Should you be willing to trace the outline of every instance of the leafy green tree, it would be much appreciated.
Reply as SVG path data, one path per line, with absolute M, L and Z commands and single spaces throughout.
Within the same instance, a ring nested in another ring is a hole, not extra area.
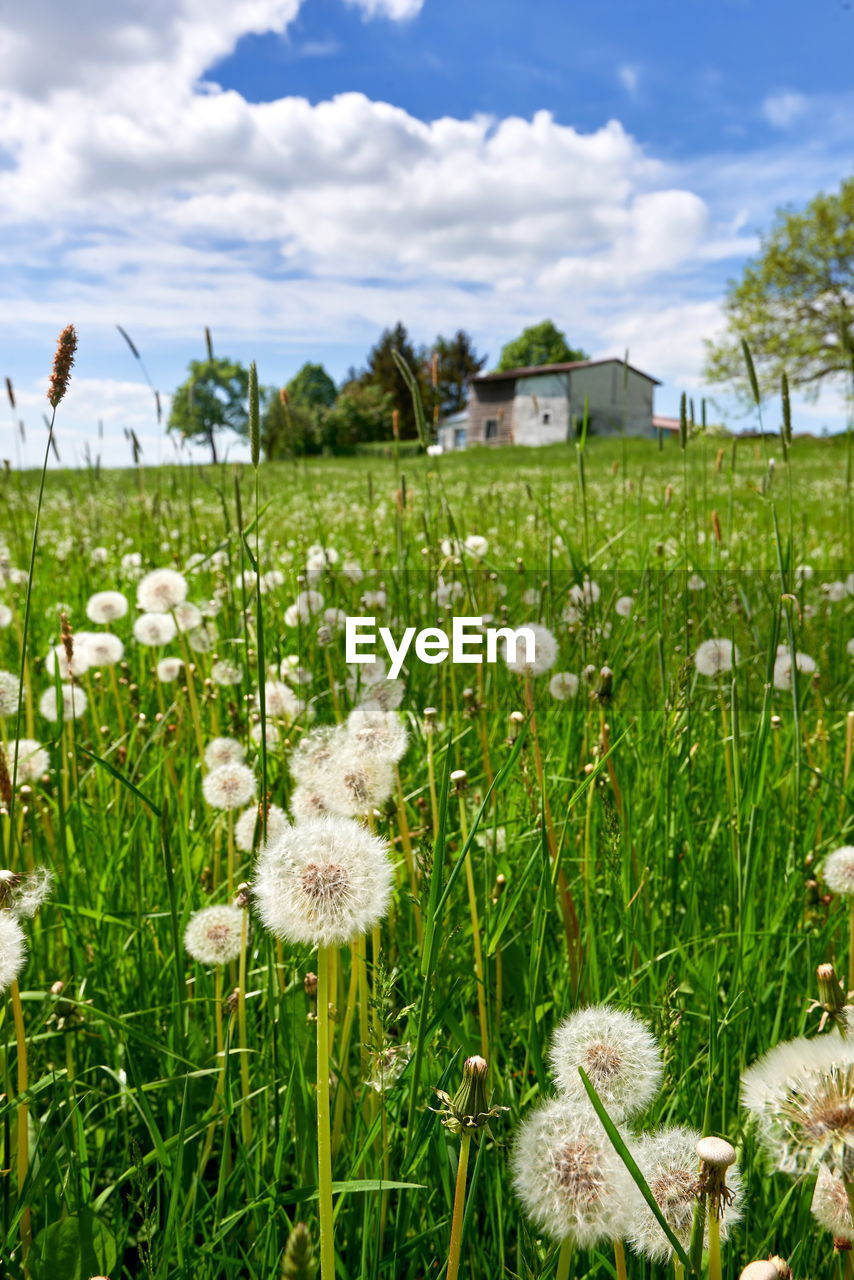
M 261 443 L 266 459 L 273 460 L 318 452 L 321 444 L 324 411 L 299 402 L 292 402 L 286 388 L 281 391 L 273 391 L 267 396 L 261 419 Z
M 213 463 L 218 461 L 216 438 L 219 432 L 231 430 L 244 438 L 248 433 L 248 370 L 237 362 L 225 358 L 212 356 L 204 361 L 190 361 L 189 376 L 174 392 L 167 430 L 179 432 L 183 440 L 206 443 L 210 449 Z
M 438 335 L 434 345 L 434 354 L 437 362 L 439 407 L 442 415 L 446 416 L 465 408 L 468 397 L 468 384 L 483 368 L 488 358 L 477 353 L 470 335 L 460 329 L 454 336 L 448 339 Z
M 357 381 L 345 385 L 332 408 L 324 416 L 322 438 L 326 448 L 347 448 L 363 442 L 388 439 L 391 433 L 391 423 L 394 404 L 391 395 L 376 384 Z
M 287 384 L 288 402 L 294 406 L 298 405 L 310 408 L 331 408 L 337 398 L 337 389 L 335 383 L 322 364 L 306 362 Z
M 588 354 L 582 350 L 570 347 L 564 333 L 556 327 L 552 321 L 547 319 L 537 325 L 529 326 L 517 338 L 503 346 L 496 371 L 505 371 L 515 368 L 588 360 Z
M 777 390 L 784 370 L 791 384 L 817 396 L 822 383 L 851 373 L 854 338 L 854 177 L 845 181 L 837 194 L 818 194 L 801 212 L 780 210 L 770 231 L 762 238 L 758 255 L 747 264 L 740 280 L 730 282 L 725 302 L 726 331 L 720 340 L 707 342 L 706 378 L 712 383 L 728 383 L 746 399 L 750 395 L 741 341 L 748 341 L 761 391 Z
M 396 350 L 411 369 L 418 383 L 425 403 L 433 404 L 429 392 L 429 379 L 425 366 L 424 352 L 416 352 L 404 324 L 398 322 L 394 327 L 384 330 L 379 339 L 368 355 L 367 367 L 358 379 L 363 386 L 372 385 L 390 398 L 391 410 L 398 410 L 401 438 L 412 438 L 418 435 L 411 392 L 391 353 Z M 390 412 L 386 424 L 386 435 L 390 432 L 391 416 Z

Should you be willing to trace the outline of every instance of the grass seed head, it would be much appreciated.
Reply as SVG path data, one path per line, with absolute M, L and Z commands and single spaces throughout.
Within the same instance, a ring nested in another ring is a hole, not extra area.
M 73 325 L 68 325 L 62 331 L 59 336 L 54 356 L 52 372 L 50 377 L 47 397 L 50 404 L 55 409 L 64 397 L 67 391 L 77 347 L 77 335 Z

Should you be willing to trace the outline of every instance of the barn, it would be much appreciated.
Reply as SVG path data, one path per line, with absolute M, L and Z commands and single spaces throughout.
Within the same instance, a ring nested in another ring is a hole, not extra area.
M 589 433 L 599 435 L 623 434 L 655 438 L 653 395 L 659 381 L 622 360 L 615 358 L 519 368 L 478 376 L 471 380 L 468 409 L 439 424 L 438 441 L 444 452 L 479 444 L 495 446 L 513 444 L 536 446 L 568 441 L 576 436 L 586 413 Z

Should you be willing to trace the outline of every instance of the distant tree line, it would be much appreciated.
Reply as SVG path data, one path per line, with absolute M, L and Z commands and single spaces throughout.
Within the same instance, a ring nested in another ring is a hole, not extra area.
M 261 442 L 266 458 L 273 459 L 349 450 L 364 443 L 416 439 L 418 435 L 412 392 L 394 354 L 406 363 L 414 379 L 429 422 L 437 421 L 466 407 L 470 380 L 484 369 L 488 358 L 477 351 L 470 335 L 461 329 L 448 338 L 440 334 L 431 346 L 416 346 L 401 322 L 384 330 L 368 355 L 364 369 L 352 369 L 339 387 L 322 364 L 308 362 L 283 386 L 262 389 Z M 208 446 L 214 463 L 219 459 L 217 440 L 224 430 L 246 436 L 248 371 L 236 361 L 215 356 L 209 341 L 206 360 L 190 362 L 187 379 L 174 392 L 168 427 L 185 439 Z M 549 320 L 530 327 L 502 349 L 497 370 L 586 358 L 584 352 L 570 347 L 563 333 Z

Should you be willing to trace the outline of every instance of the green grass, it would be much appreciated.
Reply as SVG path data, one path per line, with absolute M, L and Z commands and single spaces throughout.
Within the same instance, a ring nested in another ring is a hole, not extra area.
M 383 585 L 386 618 L 417 627 L 435 623 L 437 579 L 461 584 L 454 611 L 547 622 L 561 641 L 557 670 L 614 669 L 613 697 L 601 704 L 584 681 L 575 700 L 554 702 L 545 675 L 535 682 L 536 717 L 561 864 L 580 917 L 582 968 L 573 979 L 544 831 L 530 728 L 514 740 L 508 715 L 524 708 L 523 683 L 504 668 L 408 665 L 403 706 L 412 741 L 400 768 L 419 876 L 418 903 L 434 945 L 418 946 L 415 906 L 403 870 L 371 980 L 375 1045 L 409 1045 L 407 1069 L 381 1096 L 361 1083 L 358 1038 L 335 1074 L 347 1117 L 335 1159 L 337 1276 L 410 1280 L 443 1275 L 459 1145 L 434 1112 L 436 1087 L 455 1092 L 465 1057 L 480 1047 L 460 808 L 441 785 L 448 769 L 467 769 L 466 826 L 482 816 L 470 850 L 487 972 L 490 1084 L 503 1111 L 472 1150 L 461 1276 L 552 1276 L 556 1249 L 526 1222 L 511 1187 L 508 1162 L 515 1125 L 551 1087 L 546 1056 L 552 1028 L 580 1002 L 611 1001 L 649 1020 L 666 1051 L 666 1083 L 642 1124 L 704 1124 L 737 1142 L 747 1189 L 744 1218 L 726 1249 L 725 1274 L 771 1252 L 789 1257 L 797 1277 L 836 1275 L 830 1242 L 809 1217 L 810 1188 L 767 1171 L 737 1104 L 739 1071 L 782 1037 L 817 1028 L 815 965 L 830 958 L 847 970 L 847 912 L 820 887 L 821 858 L 851 838 L 851 781 L 844 782 L 846 722 L 854 697 L 851 600 L 829 603 L 821 583 L 845 578 L 852 565 L 846 440 L 796 442 L 768 479 L 773 441 L 692 441 L 684 458 L 674 442 L 588 442 L 581 475 L 576 449 L 477 451 L 435 459 L 360 458 L 262 466 L 259 478 L 260 569 L 281 569 L 285 582 L 262 597 L 267 665 L 298 654 L 318 724 L 335 717 L 328 671 L 344 686 L 343 639 L 318 647 L 315 625 L 287 628 L 282 615 L 301 586 L 307 548 L 316 542 L 358 560 L 367 576 L 357 585 L 335 570 L 316 582 L 328 605 L 359 614 L 361 594 Z M 81 677 L 91 701 L 83 719 L 62 729 L 34 714 L 31 734 L 50 747 L 51 774 L 17 801 L 15 836 L 0 818 L 4 866 L 50 865 L 57 886 L 33 923 L 21 984 L 29 1054 L 30 1174 L 20 1196 L 15 1178 L 16 1048 L 10 1007 L 0 1011 L 4 1099 L 0 1107 L 0 1256 L 6 1274 L 23 1275 L 18 1231 L 24 1207 L 32 1209 L 31 1275 L 264 1280 L 276 1276 L 292 1224 L 306 1220 L 316 1241 L 314 1026 L 303 980 L 317 959 L 252 927 L 247 993 L 251 1142 L 244 1144 L 236 1016 L 227 1008 L 224 1106 L 216 1112 L 214 975 L 188 958 L 180 942 L 190 912 L 224 899 L 225 820 L 203 803 L 201 765 L 186 687 L 155 680 L 156 652 L 132 641 L 134 582 L 121 571 L 121 555 L 138 551 L 147 570 L 222 551 L 190 576 L 192 600 L 220 599 L 214 650 L 193 655 L 202 739 L 228 733 L 245 743 L 259 776 L 262 766 L 249 736 L 258 636 L 254 589 L 236 582 L 255 550 L 252 470 L 229 467 L 48 474 L 33 589 L 27 679 L 36 700 L 51 681 L 41 664 L 66 611 L 75 630 L 89 629 L 84 604 L 94 590 L 125 590 L 132 611 L 112 628 L 127 644 L 115 693 L 108 672 Z M 26 567 L 38 477 L 5 474 L 1 531 L 12 567 Z M 690 660 L 700 640 L 732 636 L 743 655 L 731 680 L 699 679 Z M 819 675 L 784 693 L 768 685 L 777 645 L 790 640 L 816 660 Z M 0 593 L 15 619 L 0 635 L 0 668 L 18 674 L 26 583 L 5 581 Z M 285 808 L 292 790 L 287 753 L 307 723 L 301 719 L 266 756 L 269 795 Z M 444 834 L 434 842 L 422 710 L 439 708 L 434 758 Z M 562 620 L 571 589 L 588 572 L 602 596 L 570 627 Z M 478 533 L 490 540 L 484 561 L 455 564 L 441 541 Z M 612 1277 L 613 1257 L 597 1250 L 575 1255 L 573 1276 Z M 241 664 L 243 684 L 222 689 L 207 680 L 216 655 Z M 51 1254 L 59 1240 L 84 1241 L 80 1266 Z M 383 813 L 376 824 L 402 857 L 398 818 Z M 630 1277 L 669 1274 L 630 1255 Z M 636 597 L 630 620 L 612 607 L 625 594 Z M 210 1122 L 217 1121 L 211 1157 L 201 1164 Z M 603 718 L 614 750 L 602 764 Z

